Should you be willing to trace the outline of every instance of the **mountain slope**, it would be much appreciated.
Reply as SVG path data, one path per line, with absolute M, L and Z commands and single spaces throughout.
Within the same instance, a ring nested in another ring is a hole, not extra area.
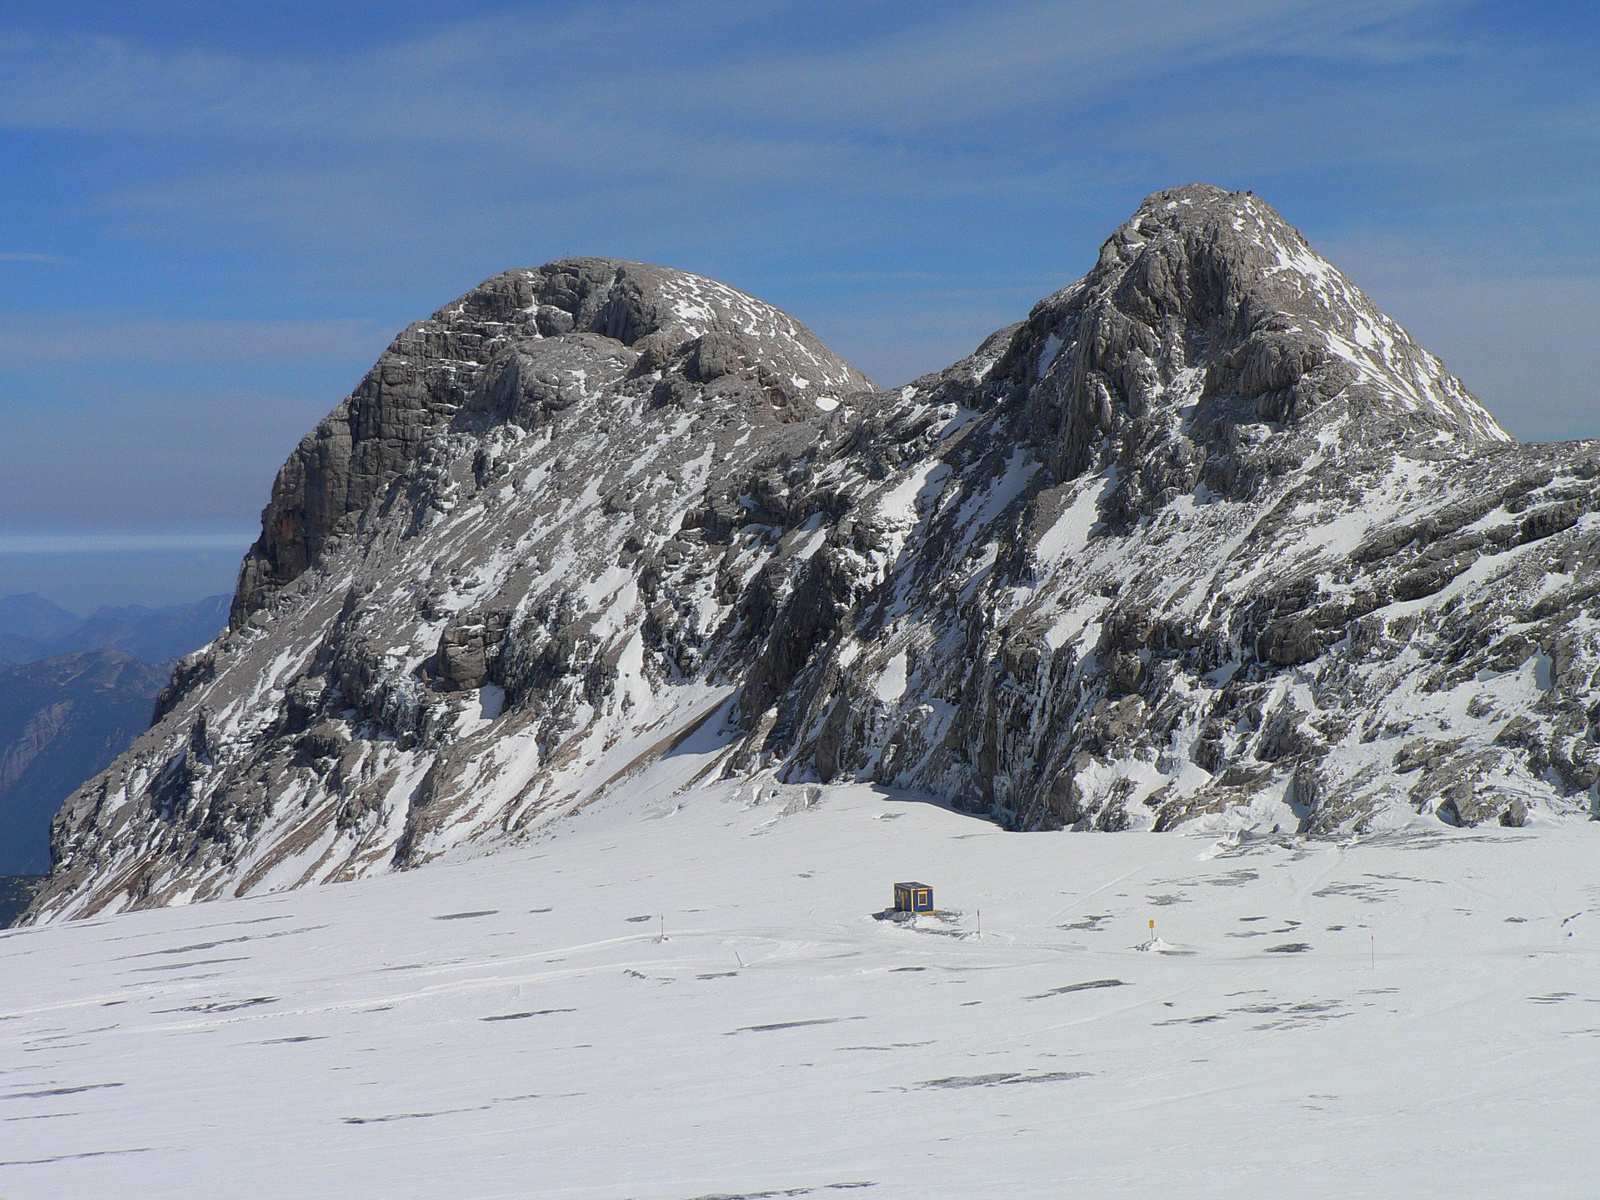
M 36 594 L 20 594 L 0 597 L 0 663 L 21 663 L 49 655 L 40 651 L 44 645 L 69 632 L 80 624 L 80 618 L 51 601 Z
M 714 712 L 741 732 L 713 769 L 731 775 L 770 766 L 791 779 L 872 779 L 931 792 L 1020 828 L 1165 828 L 1194 819 L 1332 835 L 1424 819 L 1511 824 L 1586 811 L 1600 768 L 1588 700 L 1597 668 L 1595 563 L 1600 446 L 1518 446 L 1455 380 L 1258 198 L 1200 185 L 1154 194 L 1106 244 L 1094 270 L 946 371 L 879 394 L 789 317 L 717 283 L 663 268 L 586 259 L 498 276 L 405 334 L 285 465 L 242 575 L 229 635 L 180 665 L 151 732 L 65 806 L 55 828 L 56 870 L 33 910 L 37 917 L 272 889 L 418 863 L 465 841 L 521 836 L 669 750 Z
M 43 873 L 49 866 L 50 821 L 67 796 L 113 761 L 148 726 L 154 703 L 168 672 L 149 664 L 168 662 L 207 644 L 226 626 L 230 598 L 220 595 L 189 604 L 150 609 L 145 607 L 102 608 L 85 620 L 36 595 L 0 597 L 0 664 L 9 659 L 20 665 L 13 671 L 0 667 L 0 872 Z
M 192 652 L 210 641 L 226 628 L 231 602 L 230 596 L 217 595 L 187 604 L 150 608 L 136 605 L 117 608 L 103 607 L 51 644 L 52 653 L 62 653 L 103 648 L 115 649 L 147 662 L 166 662 Z
M 62 656 L 18 667 L 0 668 L 0 875 L 43 874 L 48 868 L 50 823 L 61 803 L 82 781 L 104 769 L 148 725 L 155 698 L 165 680 L 164 671 L 116 651 L 104 650 Z
M 173 660 L 208 643 L 227 626 L 231 598 L 220 594 L 191 603 L 153 608 L 138 605 L 100 608 L 84 620 L 38 596 L 22 595 L 0 598 L 0 661 L 25 663 L 64 654 L 111 648 L 151 663 Z

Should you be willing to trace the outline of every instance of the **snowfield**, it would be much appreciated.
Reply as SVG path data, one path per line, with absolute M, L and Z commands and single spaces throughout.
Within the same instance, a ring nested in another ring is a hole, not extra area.
M 1233 833 L 1018 834 L 933 804 L 871 788 L 699 783 L 671 793 L 700 758 L 690 746 L 521 847 L 359 882 L 0 933 L 0 1194 L 11 1200 L 51 1197 L 502 1197 L 1039 1196 L 1218 1197 L 1591 1196 L 1600 1188 L 1600 887 L 1594 871 L 1600 824 L 1458 831 L 1427 823 L 1348 845 Z M 940 913 L 906 925 L 879 918 L 897 878 L 932 883 Z

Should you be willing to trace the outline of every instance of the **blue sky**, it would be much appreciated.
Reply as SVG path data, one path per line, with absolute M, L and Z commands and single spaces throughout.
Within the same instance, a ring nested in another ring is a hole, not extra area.
M 393 333 L 496 271 L 578 253 L 637 258 L 708 273 L 789 309 L 885 386 L 945 364 L 1090 266 L 1101 240 L 1153 189 L 1201 179 L 1262 194 L 1468 383 L 1519 437 L 1600 436 L 1600 16 L 1592 3 L 1418 3 L 1401 0 L 1124 0 L 1120 2 L 686 3 L 100 4 L 70 5 L 0 4 L 0 593 L 38 588 L 69 606 L 181 600 L 226 587 L 279 464 L 296 440 L 351 387 Z

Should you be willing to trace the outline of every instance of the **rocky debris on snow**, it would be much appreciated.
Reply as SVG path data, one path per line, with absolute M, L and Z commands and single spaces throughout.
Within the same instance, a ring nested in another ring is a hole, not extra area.
M 1153 194 L 1106 243 L 1093 270 L 946 370 L 881 393 L 789 316 L 721 284 L 664 268 L 585 258 L 499 275 L 404 334 L 285 464 L 242 572 L 229 633 L 179 666 L 151 731 L 66 804 L 55 825 L 55 868 L 33 914 L 66 915 L 299 885 L 416 864 L 462 842 L 525 836 L 690 738 L 725 737 L 724 774 L 776 769 L 788 781 L 866 779 L 932 793 L 1015 828 L 1166 829 L 1197 821 L 1331 837 L 1417 819 L 1513 825 L 1589 811 L 1600 770 L 1596 723 L 1600 444 L 1518 445 L 1447 371 L 1256 196 L 1196 185 Z

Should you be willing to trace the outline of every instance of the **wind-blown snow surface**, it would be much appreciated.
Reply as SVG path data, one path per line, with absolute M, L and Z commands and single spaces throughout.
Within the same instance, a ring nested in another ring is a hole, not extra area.
M 672 790 L 713 758 L 713 729 L 530 846 L 341 885 L 24 929 L 0 936 L 0 1193 L 12 1200 L 64 1196 L 573 1197 L 866 1196 L 1573 1196 L 1593 1193 L 1600 1026 L 1600 887 L 1591 882 L 1600 825 L 1453 831 L 1434 822 L 1354 844 L 1174 834 L 1023 834 L 871 786 L 778 785 L 769 778 Z M 897 878 L 931 882 L 941 913 L 910 926 L 876 918 Z

